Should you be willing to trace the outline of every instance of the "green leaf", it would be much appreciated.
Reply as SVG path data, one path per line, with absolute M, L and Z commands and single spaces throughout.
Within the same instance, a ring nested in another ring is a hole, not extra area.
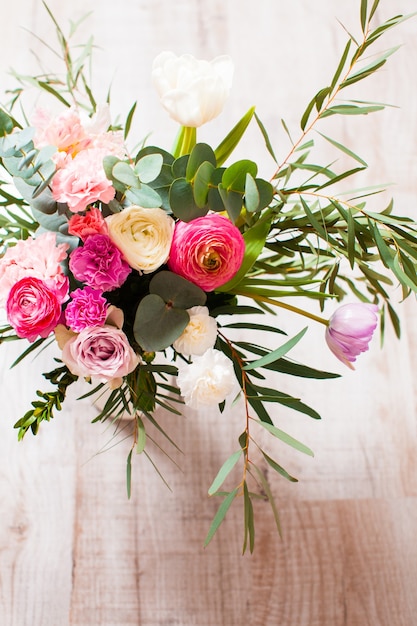
M 214 169 L 213 165 L 208 161 L 204 161 L 199 167 L 195 175 L 193 189 L 194 199 L 197 206 L 202 209 L 207 205 L 208 200 L 208 196 L 210 185 L 211 180 Z
M 231 455 L 224 463 L 220 469 L 209 489 L 207 494 L 212 495 L 217 492 L 240 458 L 243 454 L 243 450 L 241 449 Z
M 255 112 L 255 107 L 251 107 L 225 138 L 218 146 L 215 150 L 216 161 L 219 166 L 223 164 L 231 154 L 238 144 L 249 124 Z
M 360 13 L 360 20 L 361 22 L 362 32 L 365 33 L 367 21 L 367 0 L 361 0 Z
M 157 208 L 162 206 L 162 200 L 158 192 L 148 185 L 142 184 L 139 189 L 132 187 L 126 191 L 125 195 L 133 204 L 137 204 L 143 208 Z
M 218 190 L 220 197 L 231 221 L 235 224 L 240 215 L 243 204 L 243 193 L 238 192 L 234 191 L 227 191 L 222 185 L 218 185 Z
M 318 134 L 319 134 L 325 139 L 344 153 L 360 163 L 365 167 L 367 167 L 368 166 L 366 162 L 361 158 L 345 146 L 341 144 L 335 140 L 319 132 Z
M 149 183 L 155 180 L 160 174 L 163 163 L 163 159 L 162 155 L 158 153 L 146 155 L 139 159 L 135 165 L 135 171 L 139 178 L 141 183 Z
M 255 535 L 254 520 L 253 507 L 247 485 L 245 480 L 243 484 L 244 508 L 244 526 L 245 530 L 244 535 L 244 541 L 242 551 L 243 555 L 246 551 L 248 537 L 249 539 L 249 549 L 252 554 L 254 549 Z
M 138 454 L 142 453 L 145 448 L 146 442 L 146 433 L 144 425 L 142 420 L 140 416 L 138 415 L 136 416 L 137 430 L 137 437 L 136 450 Z
M 204 543 L 204 548 L 208 545 L 212 539 L 215 533 L 224 519 L 233 501 L 238 494 L 240 488 L 237 488 L 232 491 L 225 497 L 216 514 L 211 525 Z
M 256 176 L 258 168 L 255 162 L 248 160 L 240 160 L 231 165 L 223 171 L 222 182 L 222 186 L 228 191 L 237 191 L 243 194 L 245 190 L 246 177 L 249 173 L 254 179 Z
M 350 48 L 352 40 L 350 38 L 347 43 L 343 53 L 336 71 L 331 83 L 330 90 L 333 91 L 339 79 L 345 65 Z
M 203 290 L 183 277 L 172 272 L 163 270 L 155 274 L 150 283 L 149 288 L 150 293 L 159 295 L 165 302 L 174 307 L 186 309 L 196 306 L 205 304 L 207 296 Z
M 209 163 L 213 166 L 213 170 L 216 166 L 216 158 L 214 153 L 212 149 L 208 144 L 202 143 L 197 143 L 192 150 L 189 157 L 186 170 L 186 174 L 185 176 L 188 181 L 192 181 L 198 170 L 201 165 L 205 162 Z
M 132 121 L 136 108 L 137 104 L 136 100 L 132 106 L 128 113 L 125 124 L 124 135 L 124 140 L 126 140 L 130 131 Z
M 117 161 L 113 167 L 111 172 L 112 178 L 124 184 L 129 187 L 140 188 L 140 182 L 137 175 L 133 169 L 128 163 L 121 161 Z
M 258 209 L 260 201 L 260 197 L 256 183 L 252 175 L 248 172 L 246 175 L 244 195 L 244 203 L 246 208 L 248 212 L 254 212 Z
M 131 465 L 132 453 L 133 451 L 131 450 L 128 455 L 127 459 L 126 472 L 126 476 L 127 496 L 129 500 L 131 496 L 131 473 L 132 469 Z
M 137 309 L 133 329 L 134 336 L 139 345 L 146 351 L 157 351 L 166 349 L 169 346 L 180 336 L 189 322 L 189 315 L 187 311 L 170 306 L 158 295 L 154 294 L 149 294 L 142 299 Z
M 255 369 L 266 366 L 282 357 L 288 352 L 299 342 L 306 332 L 308 327 L 306 327 L 287 342 L 275 350 L 262 357 L 262 358 L 252 362 L 244 366 L 243 369 L 247 371 Z
M 278 512 L 274 498 L 267 479 L 261 470 L 257 466 L 252 464 L 251 467 L 255 469 L 257 476 L 268 499 L 273 512 L 275 523 L 280 537 L 282 537 L 282 531 Z
M 246 231 L 243 235 L 245 242 L 245 254 L 241 266 L 238 271 L 232 279 L 217 289 L 217 291 L 223 291 L 227 292 L 236 287 L 250 270 L 264 248 L 266 238 L 270 230 L 270 219 L 260 219 L 256 224 Z
M 177 178 L 172 184 L 169 193 L 169 200 L 172 211 L 176 217 L 185 222 L 189 222 L 198 217 L 201 217 L 207 214 L 209 208 L 201 208 L 195 203 L 193 188 L 192 184 L 184 178 Z
M 261 451 L 263 456 L 269 465 L 278 473 L 285 478 L 291 482 L 298 482 L 298 479 L 289 474 L 286 470 L 270 457 L 263 451 Z
M 260 129 L 262 134 L 268 151 L 275 162 L 278 163 L 277 159 L 274 153 L 274 151 L 267 132 L 265 128 L 265 127 L 256 113 L 254 113 L 254 116 L 257 123 Z M 285 128 L 286 128 L 284 120 L 282 120 L 282 122 Z
M 265 429 L 273 435 L 288 445 L 301 452 L 314 458 L 314 454 L 312 450 L 299 441 L 273 425 L 267 422 L 260 420 L 254 420 L 259 424 Z

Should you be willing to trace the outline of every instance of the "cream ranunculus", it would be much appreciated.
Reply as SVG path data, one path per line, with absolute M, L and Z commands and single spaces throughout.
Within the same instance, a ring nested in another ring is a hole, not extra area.
M 194 357 L 191 364 L 182 362 L 178 362 L 178 373 L 177 382 L 186 404 L 193 408 L 198 408 L 203 405 L 210 406 L 223 402 L 236 388 L 236 381 L 232 362 L 226 357 L 224 353 L 214 349 L 209 349 L 201 356 Z
M 176 351 L 184 355 L 191 355 L 195 356 L 202 355 L 208 349 L 213 347 L 216 341 L 217 335 L 217 324 L 215 319 L 209 315 L 209 311 L 207 307 L 203 306 L 196 306 L 188 309 L 190 320 L 187 326 L 181 335 L 173 344 Z
M 218 116 L 222 110 L 229 93 L 232 81 L 233 71 L 233 61 L 226 55 L 217 57 L 210 62 L 196 59 L 190 55 L 177 56 L 171 52 L 166 51 L 158 55 L 154 61 L 152 71 L 152 77 L 154 85 L 159 95 L 163 106 L 174 120 L 187 127 L 198 127 Z
M 126 261 L 132 268 L 145 273 L 151 273 L 163 265 L 168 259 L 174 228 L 174 220 L 161 208 L 144 208 L 136 206 L 132 206 L 106 218 L 110 238 L 122 253 Z

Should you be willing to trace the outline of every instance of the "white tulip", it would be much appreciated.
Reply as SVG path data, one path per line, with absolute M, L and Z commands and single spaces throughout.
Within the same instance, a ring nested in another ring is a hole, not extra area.
M 173 52 L 161 52 L 154 61 L 152 71 L 153 83 L 160 97 L 162 105 L 168 112 L 171 117 L 185 127 L 198 127 L 218 116 L 222 110 L 229 93 L 232 81 L 233 71 L 233 63 L 230 57 L 224 55 L 216 58 L 210 62 L 196 59 L 188 54 L 177 57 Z

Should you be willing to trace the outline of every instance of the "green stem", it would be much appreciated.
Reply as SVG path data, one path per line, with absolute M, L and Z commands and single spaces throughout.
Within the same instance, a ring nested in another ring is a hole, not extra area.
M 196 143 L 196 127 L 188 127 L 182 126 L 177 136 L 173 150 L 173 155 L 177 158 L 184 155 L 189 154 Z
M 234 294 L 243 296 L 248 297 L 256 301 L 262 302 L 276 306 L 280 307 L 313 320 L 322 324 L 328 327 L 329 321 L 326 319 L 304 310 L 287 303 L 269 298 L 268 297 L 256 294 L 249 294 L 242 292 L 237 293 L 235 290 Z

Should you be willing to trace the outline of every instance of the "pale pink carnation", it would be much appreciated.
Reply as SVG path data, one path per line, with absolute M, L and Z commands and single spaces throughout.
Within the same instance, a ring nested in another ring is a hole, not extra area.
M 67 153 L 71 153 L 75 151 L 80 142 L 84 141 L 87 136 L 85 130 L 82 125 L 78 111 L 72 107 L 67 109 L 57 116 L 52 116 L 52 114 L 42 109 L 37 110 L 31 122 L 36 129 L 36 134 L 34 140 L 35 147 L 40 148 L 49 145 L 57 147 L 58 151 L 63 151 Z
M 97 201 L 108 203 L 115 197 L 115 190 L 106 176 L 103 167 L 103 158 L 107 155 L 107 151 L 97 148 L 90 148 L 78 153 L 72 160 L 66 160 L 64 166 L 57 171 L 52 181 L 52 193 L 55 200 L 61 203 L 67 203 L 69 208 L 74 214 L 85 210 L 87 206 Z
M 71 298 L 65 309 L 65 318 L 67 326 L 75 332 L 79 332 L 87 327 L 104 325 L 107 316 L 108 304 L 106 300 L 100 292 L 88 286 L 83 289 L 77 289 L 70 294 Z
M 131 270 L 130 266 L 124 260 L 120 251 L 113 243 L 107 235 L 99 234 L 88 236 L 83 246 L 74 249 L 70 254 L 69 267 L 75 278 L 79 281 L 93 288 L 104 292 L 113 290 L 121 286 L 125 281 Z
M 237 227 L 227 218 L 216 214 L 210 214 L 203 217 L 197 218 L 187 223 L 180 221 L 176 223 L 168 263 L 170 270 L 184 277 L 206 291 L 212 291 L 230 280 L 240 268 L 245 252 L 245 243 L 242 235 Z
M 122 383 L 124 377 L 135 369 L 139 363 L 139 357 L 132 349 L 124 332 L 118 328 L 110 325 L 106 325 L 98 327 L 88 327 L 84 329 L 77 335 L 72 336 L 64 345 L 62 353 L 62 360 L 73 374 L 87 378 L 92 377 L 101 382 L 108 382 L 111 388 L 118 388 Z
M 330 349 L 335 355 L 340 360 L 349 367 L 354 370 L 352 363 L 356 361 L 356 357 L 362 352 L 367 351 L 374 331 L 378 323 L 378 305 L 357 302 L 346 304 L 341 306 L 334 312 L 329 321 L 325 336 L 326 341 Z
M 51 232 L 40 234 L 36 239 L 30 237 L 25 240 L 19 240 L 15 246 L 9 247 L 0 261 L 0 304 L 4 304 L 13 285 L 24 277 L 30 276 L 44 280 L 54 279 L 58 287 L 63 281 L 64 277 L 61 263 L 67 256 L 68 244 L 57 244 L 55 234 Z
M 100 210 L 95 207 L 93 207 L 84 214 L 74 214 L 70 219 L 68 225 L 68 232 L 72 235 L 79 237 L 84 242 L 88 236 L 95 234 L 108 234 L 108 229 L 107 224 Z
M 48 282 L 32 277 L 24 277 L 15 284 L 10 291 L 6 306 L 6 312 L 8 320 L 18 336 L 32 342 L 39 336 L 45 338 L 52 332 L 60 321 L 62 300 L 60 294 L 55 290 L 53 281 Z

